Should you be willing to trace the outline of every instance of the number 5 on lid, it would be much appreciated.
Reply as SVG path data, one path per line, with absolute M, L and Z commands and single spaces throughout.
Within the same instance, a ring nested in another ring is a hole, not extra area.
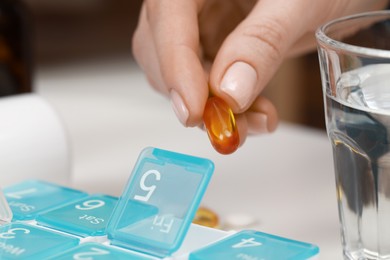
M 210 160 L 172 152 L 155 148 L 146 148 L 141 153 L 123 193 L 118 202 L 108 225 L 108 236 L 112 244 L 128 248 L 137 251 L 160 257 L 168 256 L 177 250 L 181 245 L 195 214 L 215 167 Z

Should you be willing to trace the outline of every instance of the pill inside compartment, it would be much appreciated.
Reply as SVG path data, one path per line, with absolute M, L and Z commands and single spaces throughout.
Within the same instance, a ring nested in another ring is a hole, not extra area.
M 235 119 L 234 115 L 231 109 L 227 104 L 227 103 L 220 98 L 215 96 L 212 96 L 207 100 L 203 116 L 203 120 L 211 143 L 215 149 L 217 151 L 222 154 L 230 154 L 237 150 L 240 141 Z

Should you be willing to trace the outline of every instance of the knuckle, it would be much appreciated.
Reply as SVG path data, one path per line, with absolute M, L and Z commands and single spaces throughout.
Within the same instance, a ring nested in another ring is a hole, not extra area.
M 172 85 L 174 85 L 176 81 L 177 77 L 176 73 L 187 74 L 192 72 L 186 70 L 184 66 L 182 61 L 183 57 L 189 57 L 188 53 L 192 51 L 188 45 L 179 43 L 180 44 L 164 44 L 164 51 L 159 53 L 159 59 L 161 63 L 161 70 L 164 81 Z
M 264 44 L 269 50 L 269 54 L 270 58 L 274 60 L 278 60 L 282 58 L 283 49 L 282 49 L 286 39 L 287 33 L 288 33 L 285 28 L 280 22 L 271 20 L 265 20 L 260 23 L 248 25 L 243 28 L 243 35 L 250 38 L 254 39 L 255 47 L 262 47 L 259 49 L 264 49 Z

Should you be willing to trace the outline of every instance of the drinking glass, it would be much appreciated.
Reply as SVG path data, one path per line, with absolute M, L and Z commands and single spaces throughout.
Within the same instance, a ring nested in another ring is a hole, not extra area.
M 334 166 L 343 251 L 345 259 L 390 259 L 390 11 L 376 11 L 341 18 L 330 22 L 320 27 L 316 33 L 323 91 L 327 132 L 332 145 Z

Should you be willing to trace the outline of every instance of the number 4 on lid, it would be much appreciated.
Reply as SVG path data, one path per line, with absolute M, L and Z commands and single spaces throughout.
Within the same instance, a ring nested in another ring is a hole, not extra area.
M 123 193 L 118 202 L 108 225 L 108 236 L 112 244 L 159 257 L 168 256 L 177 250 L 181 245 L 195 214 L 215 167 L 210 160 L 172 152 L 155 148 L 146 148 L 140 155 Z
M 319 254 L 319 248 L 315 245 L 310 244 L 273 235 L 251 230 L 244 230 L 196 251 L 190 254 L 189 260 L 229 259 L 236 260 L 248 259 L 259 260 L 272 260 L 276 259 L 291 260 L 304 260 L 311 259 Z

